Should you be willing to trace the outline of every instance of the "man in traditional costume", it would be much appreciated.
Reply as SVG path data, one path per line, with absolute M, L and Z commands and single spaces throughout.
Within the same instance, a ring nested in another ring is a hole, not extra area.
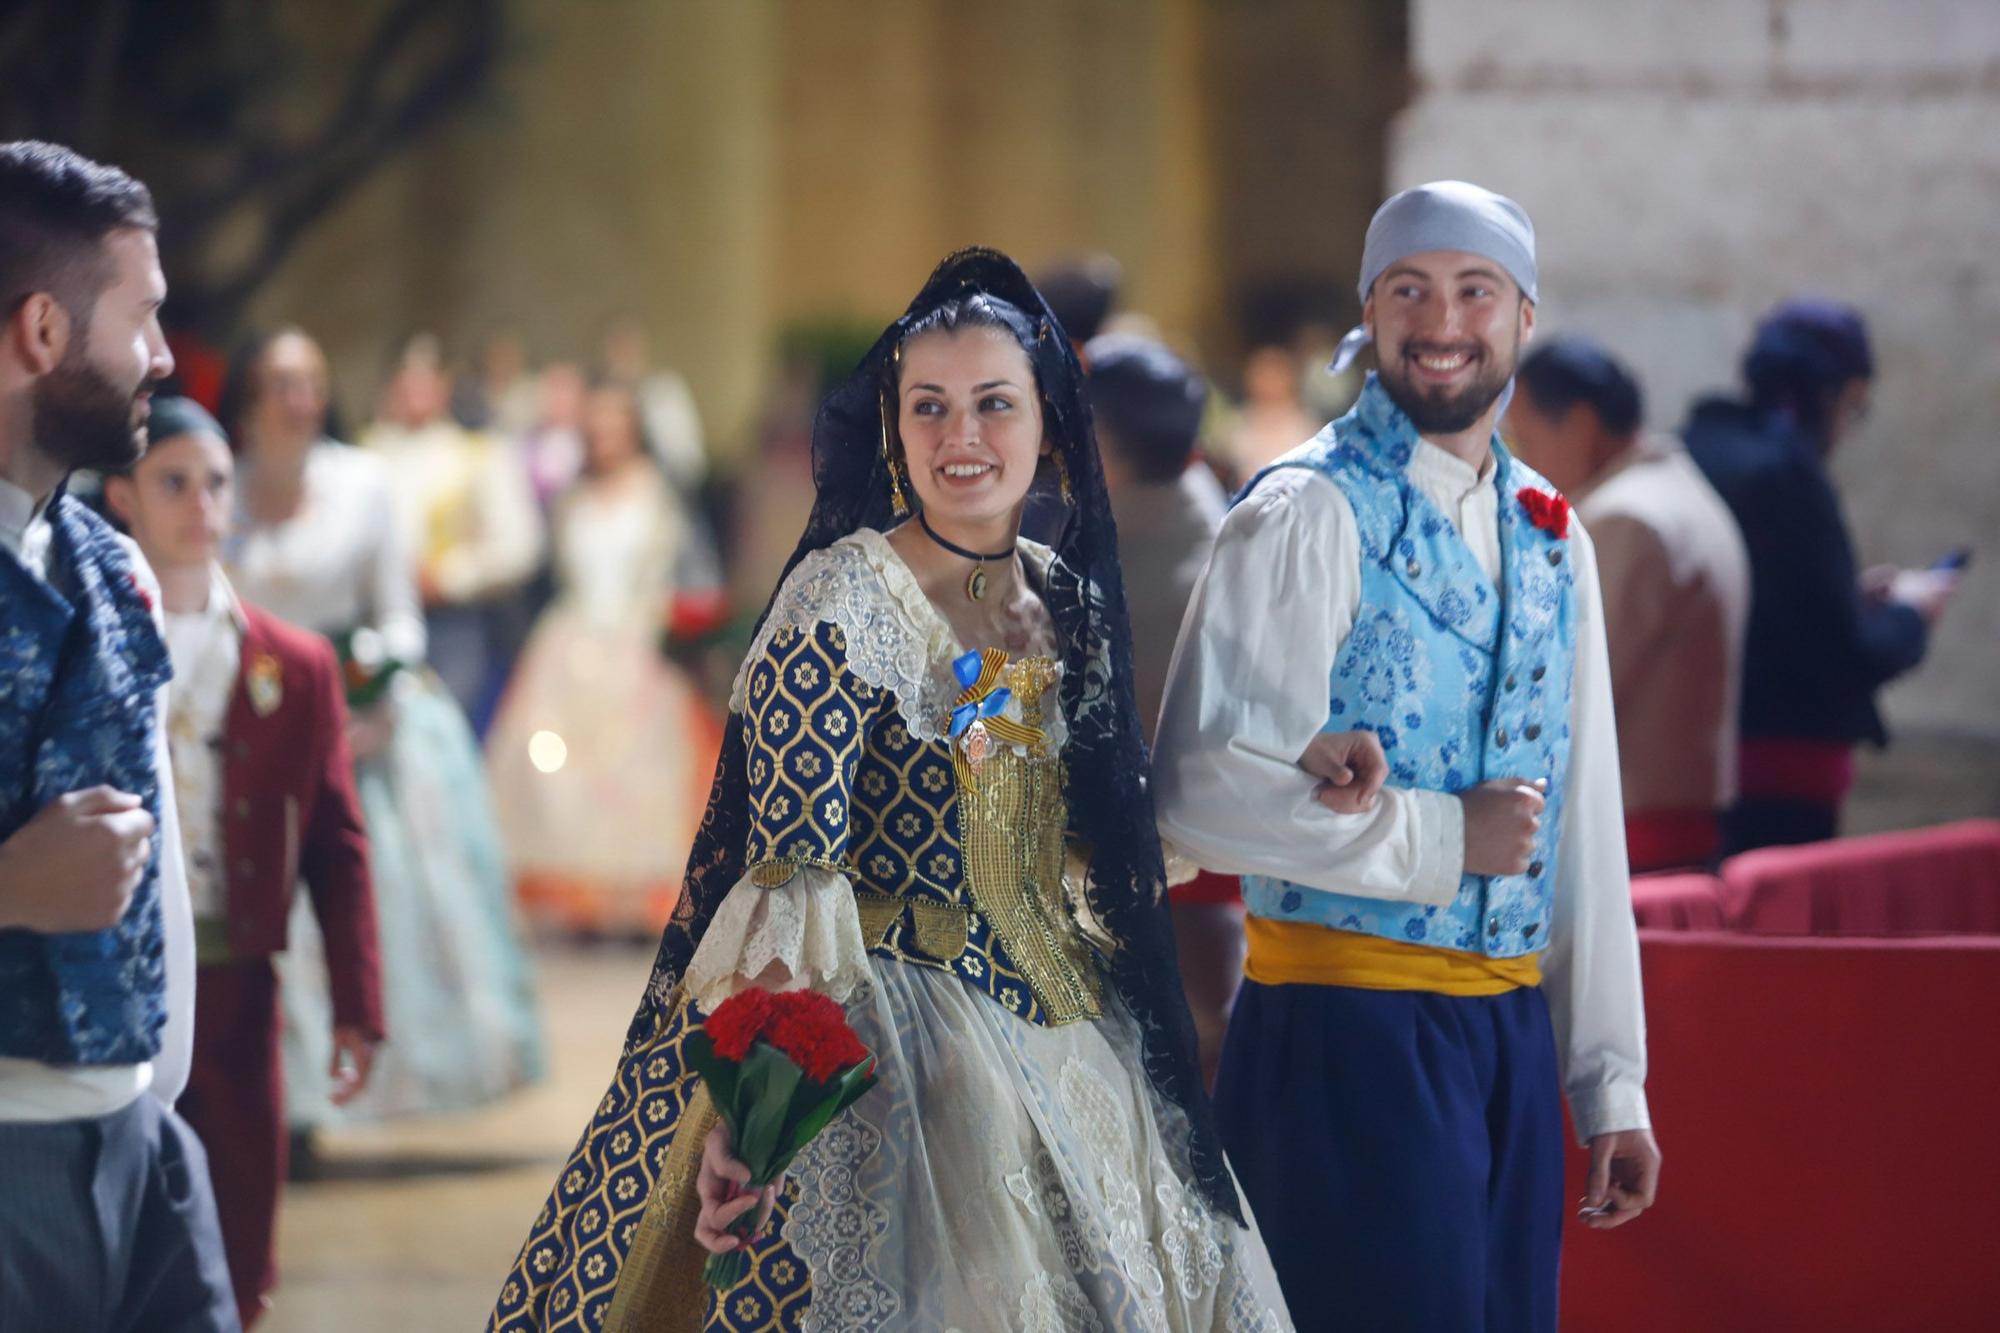
M 0 146 L 0 588 L 0 1327 L 10 1330 L 238 1329 L 203 1148 L 172 1107 L 187 1079 L 194 1007 L 194 941 L 164 729 L 169 661 L 155 607 L 157 586 L 138 551 L 64 490 L 73 468 L 125 466 L 141 453 L 150 389 L 174 367 L 157 319 L 166 290 L 155 243 L 156 214 L 143 184 L 55 145 L 22 142 Z
M 239 1313 L 246 1328 L 262 1313 L 276 1284 L 275 1224 L 287 1159 L 279 990 L 274 958 L 285 950 L 296 885 L 306 882 L 331 981 L 334 1100 L 345 1103 L 365 1084 L 384 1027 L 375 910 L 366 839 L 356 792 L 340 668 L 330 643 L 239 600 L 215 559 L 233 504 L 233 458 L 221 427 L 190 399 L 164 397 L 152 406 L 148 455 L 105 483 L 106 499 L 159 577 L 174 679 L 169 694 L 168 735 L 195 925 L 198 995 L 193 1067 L 181 1110 L 212 1151 L 210 1167 Z
M 1545 481 L 1511 457 L 1493 432 L 1538 299 L 1532 225 L 1516 203 L 1473 185 L 1445 181 L 1395 195 L 1368 228 L 1359 287 L 1364 322 L 1342 346 L 1348 358 L 1372 337 L 1380 360 L 1354 409 L 1256 477 L 1225 522 L 1182 633 L 1163 708 L 1154 776 L 1162 834 L 1207 869 L 1244 875 L 1249 955 L 1217 1082 L 1225 1144 L 1266 1237 L 1290 1306 L 1327 1326 L 1418 1331 L 1555 1329 L 1563 1167 L 1560 1089 L 1594 1158 L 1586 1207 L 1593 1225 L 1618 1225 L 1651 1203 L 1658 1164 L 1643 1093 L 1644 1051 L 1636 938 L 1629 900 L 1604 631 L 1591 542 Z M 1388 784 L 1367 808 L 1344 813 L 1315 798 L 1319 779 L 1299 767 L 1320 732 L 1371 730 L 1388 760 Z

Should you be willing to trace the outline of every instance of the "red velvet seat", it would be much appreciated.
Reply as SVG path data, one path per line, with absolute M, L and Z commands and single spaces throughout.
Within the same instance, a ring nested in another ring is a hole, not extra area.
M 1721 869 L 1723 915 L 1730 929 L 1764 934 L 1887 937 L 1918 934 L 2000 934 L 2000 821 L 1984 820 L 1798 846 L 1762 849 L 1729 859 Z
M 1635 920 L 1641 929 L 1687 930 L 1720 930 L 1725 928 L 1720 880 L 1711 875 L 1695 872 L 1636 875 L 1631 884 Z
M 1665 1158 L 1662 1193 L 1655 1209 L 1628 1227 L 1600 1233 L 1566 1225 L 1563 1328 L 1621 1333 L 1809 1330 L 1964 1330 L 2000 1328 L 2000 1269 L 1991 1252 L 1992 1210 L 2000 1195 L 2000 1156 L 1988 1143 L 2000 1103 L 2000 937 L 1893 939 L 1821 938 L 1646 930 L 1640 934 L 1649 1019 L 1649 1095 Z M 1567 1198 L 1582 1194 L 1584 1157 L 1573 1152 Z

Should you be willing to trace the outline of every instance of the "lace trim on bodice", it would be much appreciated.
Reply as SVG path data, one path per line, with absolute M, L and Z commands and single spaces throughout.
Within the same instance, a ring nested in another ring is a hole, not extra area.
M 804 558 L 785 582 L 737 674 L 730 697 L 730 711 L 741 714 L 746 704 L 748 672 L 768 652 L 772 637 L 786 628 L 809 629 L 818 621 L 836 625 L 846 638 L 848 670 L 866 685 L 895 693 L 907 732 L 921 741 L 941 741 L 948 737 L 951 713 L 959 688 L 950 664 L 964 652 L 951 628 L 924 593 L 912 572 L 879 531 L 863 528 Z M 1037 720 L 1053 753 L 1060 753 L 1069 736 L 1058 690 L 1049 689 Z M 1023 538 L 1019 546 L 1032 574 L 1045 584 L 1053 553 L 1043 545 Z M 1017 691 L 1005 715 L 1021 721 L 1021 692 Z

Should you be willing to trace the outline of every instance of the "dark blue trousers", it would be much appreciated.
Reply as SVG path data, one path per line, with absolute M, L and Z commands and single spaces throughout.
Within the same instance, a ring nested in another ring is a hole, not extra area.
M 1218 1075 L 1216 1100 L 1226 1148 L 1258 1223 L 1298 1329 L 1395 1333 L 1554 1333 L 1563 1206 L 1563 1127 L 1555 1047 L 1546 1001 L 1538 988 L 1481 997 L 1245 982 L 1236 1000 Z
M 186 1123 L 147 1092 L 118 1112 L 95 1119 L 36 1123 L 0 1123 L 0 1329 L 8 1333 L 238 1333 L 238 1322 L 203 1147 Z

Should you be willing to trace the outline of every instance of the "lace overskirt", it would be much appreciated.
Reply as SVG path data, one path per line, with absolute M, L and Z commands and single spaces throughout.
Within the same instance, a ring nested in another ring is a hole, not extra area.
M 1137 1026 L 1115 1002 L 1103 1019 L 1054 1027 L 1024 1023 L 950 974 L 871 957 L 872 982 L 848 1002 L 851 1021 L 879 1058 L 883 1082 L 827 1129 L 795 1162 L 772 1234 L 755 1248 L 750 1278 L 711 1300 L 704 1327 L 710 1333 L 756 1330 L 1066 1333 L 1076 1330 L 1265 1332 L 1291 1328 L 1259 1235 L 1211 1214 L 1188 1183 L 1186 1119 L 1156 1095 L 1140 1066 Z M 694 1084 L 678 1055 L 692 1009 L 685 1005 L 662 1031 L 632 1052 L 510 1275 L 492 1326 L 498 1330 L 601 1329 L 623 1261 Z

